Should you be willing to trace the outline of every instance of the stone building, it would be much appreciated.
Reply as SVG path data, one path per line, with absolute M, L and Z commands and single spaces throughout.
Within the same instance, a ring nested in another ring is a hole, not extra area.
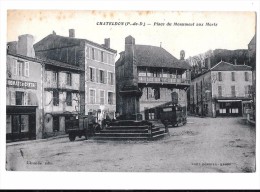
M 79 118 L 80 114 L 80 73 L 85 71 L 77 66 L 68 65 L 68 64 L 48 59 L 47 61 L 45 58 L 44 63 L 45 65 L 43 81 L 44 85 L 43 96 L 44 102 L 44 137 L 47 137 L 59 134 L 63 134 L 67 131 L 65 130 L 73 125 L 71 125 L 74 119 Z
M 43 71 L 43 67 L 42 62 L 35 58 L 35 54 L 33 48 L 33 36 L 27 34 L 19 36 L 19 40 L 15 42 L 9 42 L 7 45 L 7 51 L 6 64 L 7 68 L 6 81 L 6 136 L 7 142 L 12 141 L 42 138 L 42 124 L 43 106 L 42 95 L 43 83 L 42 79 Z
M 240 116 L 245 113 L 246 109 L 250 108 L 250 102 L 252 98 L 251 92 L 252 82 L 252 74 L 251 67 L 246 65 L 237 65 L 229 63 L 222 61 L 217 64 L 213 67 L 210 67 L 210 59 L 206 62 L 208 63 L 209 69 L 199 75 L 191 81 L 190 94 L 190 112 L 197 115 L 214 117 L 219 116 Z
M 69 37 L 59 36 L 54 32 L 44 38 L 34 45 L 36 57 L 64 63 L 72 67 L 80 68 L 79 77 L 79 95 L 80 105 L 79 109 L 81 115 L 85 115 L 89 112 L 93 112 L 100 118 L 106 112 L 114 114 L 115 110 L 115 61 L 116 51 L 110 48 L 110 39 L 105 39 L 104 44 L 99 44 L 85 39 L 75 38 L 75 29 L 69 29 Z
M 77 118 L 80 114 L 80 73 L 85 71 L 79 67 L 71 65 L 61 62 L 48 59 L 42 59 L 36 58 L 33 46 L 33 35 L 20 35 L 18 42 L 9 42 L 7 45 L 7 83 L 6 87 L 7 99 L 7 140 L 13 141 L 27 139 L 37 139 L 65 133 L 66 128 L 70 126 L 72 118 Z
M 141 92 L 140 99 L 131 102 L 136 102 L 136 113 L 140 113 L 144 116 L 145 109 L 152 108 L 159 105 L 172 101 L 172 92 L 177 92 L 179 96 L 179 104 L 186 106 L 187 104 L 187 98 L 186 91 L 190 84 L 190 67 L 184 59 L 184 51 L 181 52 L 181 60 L 177 59 L 162 47 L 159 47 L 147 45 L 141 45 L 135 44 L 135 39 L 131 36 L 125 37 L 125 51 L 120 53 L 120 57 L 116 63 L 116 93 L 117 111 L 120 115 L 124 114 L 124 107 L 130 108 L 131 103 L 127 103 L 127 102 L 120 93 L 127 86 L 137 87 Z M 156 117 L 151 115 L 148 119 L 155 119 Z

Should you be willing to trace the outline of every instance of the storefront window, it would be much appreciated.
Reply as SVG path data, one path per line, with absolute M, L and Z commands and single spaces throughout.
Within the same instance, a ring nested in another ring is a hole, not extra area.
M 7 134 L 12 132 L 12 128 L 11 115 L 6 115 L 6 132 Z
M 22 92 L 16 91 L 16 105 L 23 105 L 24 103 L 24 92 Z
M 21 115 L 21 132 L 28 132 L 29 130 L 29 116 L 27 115 Z

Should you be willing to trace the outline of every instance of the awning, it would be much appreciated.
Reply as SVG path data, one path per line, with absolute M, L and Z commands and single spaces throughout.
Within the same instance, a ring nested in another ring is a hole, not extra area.
M 216 100 L 219 102 L 241 102 L 243 100 Z

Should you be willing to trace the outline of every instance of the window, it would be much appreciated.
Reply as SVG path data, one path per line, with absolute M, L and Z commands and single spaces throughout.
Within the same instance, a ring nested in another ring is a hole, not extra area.
M 108 72 L 108 82 L 110 85 L 114 85 L 114 74 L 110 72 Z
M 67 85 L 71 86 L 72 84 L 72 77 L 71 73 L 67 73 Z
M 235 72 L 231 72 L 232 81 L 235 81 Z
M 29 130 L 29 115 L 21 115 L 21 132 L 28 132 Z
M 66 100 L 67 106 L 72 106 L 72 93 L 71 92 L 67 92 L 66 95 Z
M 94 82 L 95 80 L 95 72 L 94 68 L 89 68 L 89 71 L 90 81 Z
M 13 67 L 14 72 L 13 70 L 14 75 L 21 76 L 29 77 L 29 62 L 17 61 L 16 61 L 12 64 L 14 64 L 14 69 Z
M 160 88 L 155 88 L 154 91 L 154 96 L 155 100 L 156 100 L 160 99 Z
M 99 70 L 99 82 L 101 83 L 105 83 L 104 71 L 103 70 Z
M 222 97 L 222 87 L 220 86 L 218 86 L 218 96 L 221 97 Z
M 245 74 L 245 81 L 248 81 L 248 72 L 243 73 Z
M 248 96 L 252 93 L 252 89 L 251 91 L 252 87 L 251 85 L 246 85 L 245 88 L 245 95 Z
M 59 104 L 59 94 L 58 90 L 53 90 L 53 104 L 54 106 L 58 106 Z
M 16 105 L 23 105 L 24 103 L 24 92 L 22 92 L 16 91 L 15 94 L 16 101 Z
M 101 62 L 104 62 L 104 53 L 105 52 L 101 51 Z
M 108 92 L 108 104 L 113 105 L 113 92 Z
M 236 86 L 231 86 L 231 93 L 232 97 L 235 97 L 236 96 L 235 87 Z
M 54 71 L 53 72 L 53 83 L 57 84 L 58 82 L 58 72 Z
M 105 95 L 103 90 L 100 90 L 100 103 L 101 105 L 105 104 Z
M 95 60 L 95 49 L 94 48 L 90 49 L 92 50 L 92 59 Z
M 155 113 L 149 113 L 149 119 L 155 119 Z
M 218 81 L 222 81 L 222 73 L 220 72 L 218 72 Z
M 95 104 L 95 90 L 90 90 L 90 104 Z

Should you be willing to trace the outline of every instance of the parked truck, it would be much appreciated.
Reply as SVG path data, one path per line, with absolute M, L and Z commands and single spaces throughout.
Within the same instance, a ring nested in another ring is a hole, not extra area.
M 70 126 L 66 129 L 66 133 L 69 135 L 69 139 L 70 141 L 74 141 L 77 136 L 80 138 L 83 136 L 87 139 L 92 136 L 93 136 L 95 132 L 99 132 L 101 129 L 101 128 L 100 124 L 97 123 L 97 119 L 91 112 L 87 115 L 78 117 L 71 118 L 69 124 Z

